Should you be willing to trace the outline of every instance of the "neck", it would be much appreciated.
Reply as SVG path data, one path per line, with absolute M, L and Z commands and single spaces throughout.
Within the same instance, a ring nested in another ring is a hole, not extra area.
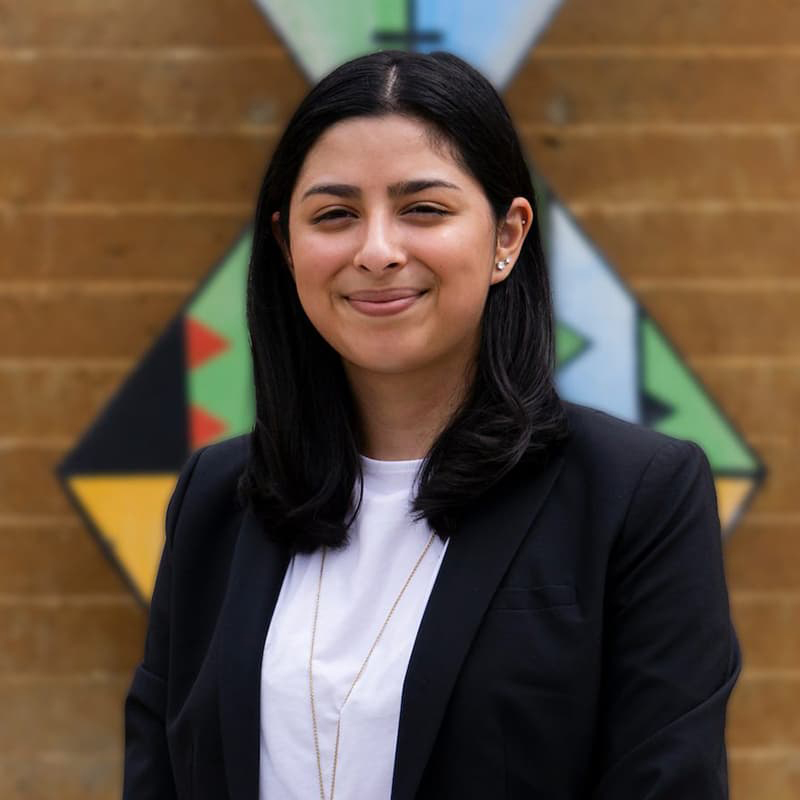
M 362 453 L 368 457 L 387 461 L 416 459 L 425 457 L 436 439 L 464 398 L 468 383 L 464 369 L 460 364 L 458 368 L 429 370 L 419 374 L 386 374 L 365 371 L 346 363 L 345 368 L 353 393 L 361 424 Z

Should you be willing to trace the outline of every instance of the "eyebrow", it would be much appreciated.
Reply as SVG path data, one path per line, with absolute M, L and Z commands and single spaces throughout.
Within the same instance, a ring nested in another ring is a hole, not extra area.
M 438 179 L 418 179 L 391 184 L 388 188 L 388 195 L 393 198 L 413 194 L 433 188 L 444 188 L 460 190 L 459 186 L 450 182 Z M 312 195 L 323 194 L 331 195 L 343 198 L 356 198 L 361 196 L 361 190 L 356 186 L 345 184 L 318 184 L 311 187 L 303 194 L 301 201 Z

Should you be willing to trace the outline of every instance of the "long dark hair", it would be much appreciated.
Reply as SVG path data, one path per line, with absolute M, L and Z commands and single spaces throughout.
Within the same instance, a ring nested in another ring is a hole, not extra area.
M 517 135 L 503 102 L 489 82 L 467 63 L 448 53 L 421 54 L 387 50 L 352 60 L 333 71 L 311 90 L 293 115 L 272 156 L 258 197 L 248 283 L 247 311 L 255 379 L 256 415 L 248 461 L 239 486 L 244 499 L 250 501 L 270 535 L 296 551 L 309 552 L 321 545 L 342 546 L 358 502 L 352 502 L 360 487 L 359 423 L 340 357 L 317 332 L 305 314 L 270 222 L 278 210 L 283 238 L 289 244 L 289 202 L 298 174 L 309 149 L 329 126 L 350 117 L 401 114 L 421 121 L 436 137 L 449 145 L 459 163 L 480 182 L 497 221 L 504 217 L 514 196 L 526 197 L 535 209 L 534 190 Z M 464 401 L 435 441 L 424 462 L 413 509 L 442 537 L 457 535 L 459 521 L 470 505 L 521 462 L 543 460 L 548 449 L 566 436 L 566 416 L 554 387 L 554 330 L 550 290 L 536 215 L 511 275 L 491 287 L 485 307 L 474 379 Z

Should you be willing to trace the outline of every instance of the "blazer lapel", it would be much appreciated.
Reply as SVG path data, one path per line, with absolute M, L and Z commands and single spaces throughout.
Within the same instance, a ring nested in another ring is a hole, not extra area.
M 450 542 L 423 616 L 410 660 L 403 687 L 391 800 L 413 800 L 435 741 L 458 672 L 491 599 L 561 470 L 564 458 L 559 450 L 536 474 L 525 468 L 516 470 L 514 475 L 495 488 Z
M 267 631 L 289 560 L 288 552 L 266 536 L 252 509 L 247 506 L 232 561 L 228 588 L 221 615 L 220 654 L 220 719 L 225 767 L 231 800 L 251 800 L 258 796 L 258 783 L 260 736 L 260 677 L 263 649 Z

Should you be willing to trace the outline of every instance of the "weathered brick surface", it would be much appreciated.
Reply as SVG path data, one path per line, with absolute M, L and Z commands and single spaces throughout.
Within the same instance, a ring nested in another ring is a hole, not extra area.
M 734 752 L 729 759 L 729 773 L 732 787 L 731 800 L 741 800 L 767 798 L 771 800 L 795 800 L 800 794 L 800 764 L 796 756 L 790 752 L 783 751 L 771 752 L 762 753 Z
M 31 671 L 39 675 L 62 675 L 89 674 L 94 671 L 111 672 L 123 671 L 140 659 L 146 620 L 141 608 L 130 594 L 119 591 L 111 596 L 99 596 L 93 599 L 45 598 L 39 601 L 5 601 L 0 596 L 0 638 L 7 646 L 0 651 L 0 673 L 21 674 Z
M 756 359 L 739 364 L 715 364 L 713 360 L 705 361 L 698 368 L 702 373 L 704 383 L 714 397 L 724 398 L 724 409 L 733 422 L 749 436 L 784 436 L 800 443 L 800 363 L 769 363 Z
M 104 595 L 129 595 L 129 591 L 120 576 L 101 550 L 81 520 L 75 514 L 46 520 L 12 521 L 0 525 L 0 586 L 3 594 L 19 596 L 20 600 L 35 600 L 40 597 L 58 597 Z M 5 611 L 10 615 L 14 609 Z
M 265 161 L 274 143 L 274 137 L 231 133 L 168 132 L 158 136 L 124 132 L 117 133 L 83 133 L 56 140 L 44 134 L 29 134 L 5 137 L 0 152 L 0 201 L 29 205 L 56 204 L 226 204 L 234 203 L 254 205 L 256 192 L 263 175 Z
M 794 356 L 800 354 L 800 287 L 780 287 L 763 289 L 743 290 L 735 285 L 706 287 L 700 286 L 642 288 L 637 293 L 642 303 L 651 315 L 668 333 L 669 337 L 682 353 L 690 357 L 737 356 Z
M 171 209 L 167 207 L 156 210 L 128 210 L 104 208 L 81 212 L 36 210 L 0 216 L 0 280 L 9 279 L 97 280 L 128 280 L 181 279 L 196 281 L 206 274 L 214 262 L 225 254 L 230 246 L 249 224 L 252 213 Z
M 0 0 L 0 130 L 0 538 L 0 798 L 11 800 L 54 797 L 93 800 L 120 796 L 122 703 L 135 664 L 141 657 L 146 617 L 69 504 L 54 474 L 56 466 L 217 260 L 234 244 L 251 218 L 257 188 L 276 136 L 305 87 L 294 61 L 250 0 L 142 0 L 20 3 Z
M 649 0 L 645 3 L 634 0 L 605 0 L 601 4 L 591 0 L 567 0 L 544 37 L 543 44 L 568 46 L 645 47 L 688 44 L 695 45 L 738 45 L 742 46 L 777 45 L 796 46 L 800 29 L 800 7 L 792 0 L 702 0 Z
M 66 453 L 64 443 L 32 443 L 24 440 L 19 443 L 12 442 L 0 447 L 0 514 L 66 514 L 72 510 L 53 471 Z M 47 553 L 42 553 L 42 559 L 47 558 Z
M 768 520 L 763 521 L 753 520 L 750 514 L 729 538 L 725 546 L 725 565 L 729 585 L 740 591 L 759 592 L 795 592 L 800 584 L 800 520 L 790 520 L 786 522 Z
M 759 749 L 775 747 L 796 750 L 800 749 L 800 715 L 796 714 L 798 700 L 800 696 L 800 679 L 777 676 L 766 676 L 750 677 L 746 671 L 735 689 L 729 709 L 727 732 L 727 740 L 730 747 Z M 761 796 L 756 794 L 752 800 L 761 800 Z
M 180 284 L 160 288 L 131 286 L 122 292 L 113 287 L 87 287 L 64 285 L 50 285 L 6 293 L 0 287 L 0 357 L 115 358 L 138 357 L 179 309 L 190 294 L 191 286 Z
M 122 359 L 119 363 L 99 364 L 51 361 L 47 362 L 0 362 L 0 395 L 3 399 L 0 409 L 0 437 L 42 437 L 77 436 L 88 427 L 129 373 L 134 363 Z
M 150 130 L 159 125 L 174 125 L 204 128 L 273 125 L 290 113 L 304 91 L 305 81 L 280 50 L 275 49 L 255 54 L 201 51 L 192 57 L 167 51 L 121 60 L 111 52 L 106 57 L 87 57 L 77 53 L 44 55 L 31 61 L 0 55 L 0 71 L 5 76 L 0 88 L 0 125 L 23 128 L 68 129 L 85 126 L 143 126 Z
M 88 757 L 97 755 L 102 758 L 113 752 L 118 752 L 121 744 L 123 700 L 127 691 L 135 664 L 131 662 L 130 671 L 114 676 L 96 675 L 83 677 L 43 679 L 39 676 L 6 678 L 0 678 L 0 704 L 3 709 L 3 719 L 0 728 L 0 750 L 5 758 L 31 757 L 36 754 L 65 753 Z
M 106 0 L 81 0 L 77 3 L 60 0 L 39 0 L 35 3 L 21 3 L 16 0 L 0 0 L 0 44 L 7 47 L 32 47 L 85 49 L 98 47 L 113 48 L 195 47 L 220 48 L 275 47 L 281 44 L 253 3 L 246 0 L 211 0 L 201 3 L 190 0 L 144 0 L 110 3 Z
M 113 755 L 97 755 L 84 756 L 71 753 L 58 753 L 35 756 L 0 757 L 0 797 L 35 800 L 119 800 L 122 775 L 122 755 L 115 750 Z
M 749 670 L 797 670 L 800 683 L 800 671 L 796 668 L 800 661 L 800 597 L 783 598 L 772 595 L 764 596 L 753 596 L 736 591 L 731 598 L 732 614 Z
M 580 54 L 562 53 L 553 48 L 540 53 L 533 51 L 529 65 L 510 86 L 507 96 L 509 107 L 518 123 L 587 124 L 620 124 L 631 123 L 652 125 L 669 123 L 714 124 L 743 124 L 742 108 L 747 107 L 746 125 L 785 123 L 798 123 L 800 117 L 795 88 L 800 82 L 800 60 L 767 54 L 760 58 L 733 55 L 718 59 L 704 58 L 702 53 L 690 58 L 685 55 L 656 58 L 646 52 L 631 58 L 625 53 Z M 541 98 L 544 102 L 528 103 L 530 96 Z
M 800 130 L 788 129 L 780 132 L 755 132 L 731 136 L 709 133 L 686 135 L 680 132 L 604 130 L 587 133 L 523 133 L 523 141 L 535 165 L 552 184 L 560 196 L 580 205 L 601 205 L 605 203 L 652 206 L 665 205 L 672 207 L 701 202 L 757 206 L 772 203 L 797 203 L 800 199 Z
M 753 514 L 773 514 L 800 516 L 798 501 L 800 494 L 800 473 L 797 468 L 798 441 L 786 438 L 750 438 L 750 442 L 764 462 L 767 470 L 766 478 L 751 507 Z M 800 534 L 800 525 L 795 528 Z
M 693 209 L 677 207 L 673 209 L 660 208 L 649 213 L 626 213 L 590 209 L 578 215 L 579 222 L 602 252 L 613 255 L 614 265 L 624 277 L 707 279 L 797 279 L 797 232 L 800 228 L 800 207 L 778 211 L 767 208 L 738 209 L 730 208 L 712 212 L 696 213 Z

